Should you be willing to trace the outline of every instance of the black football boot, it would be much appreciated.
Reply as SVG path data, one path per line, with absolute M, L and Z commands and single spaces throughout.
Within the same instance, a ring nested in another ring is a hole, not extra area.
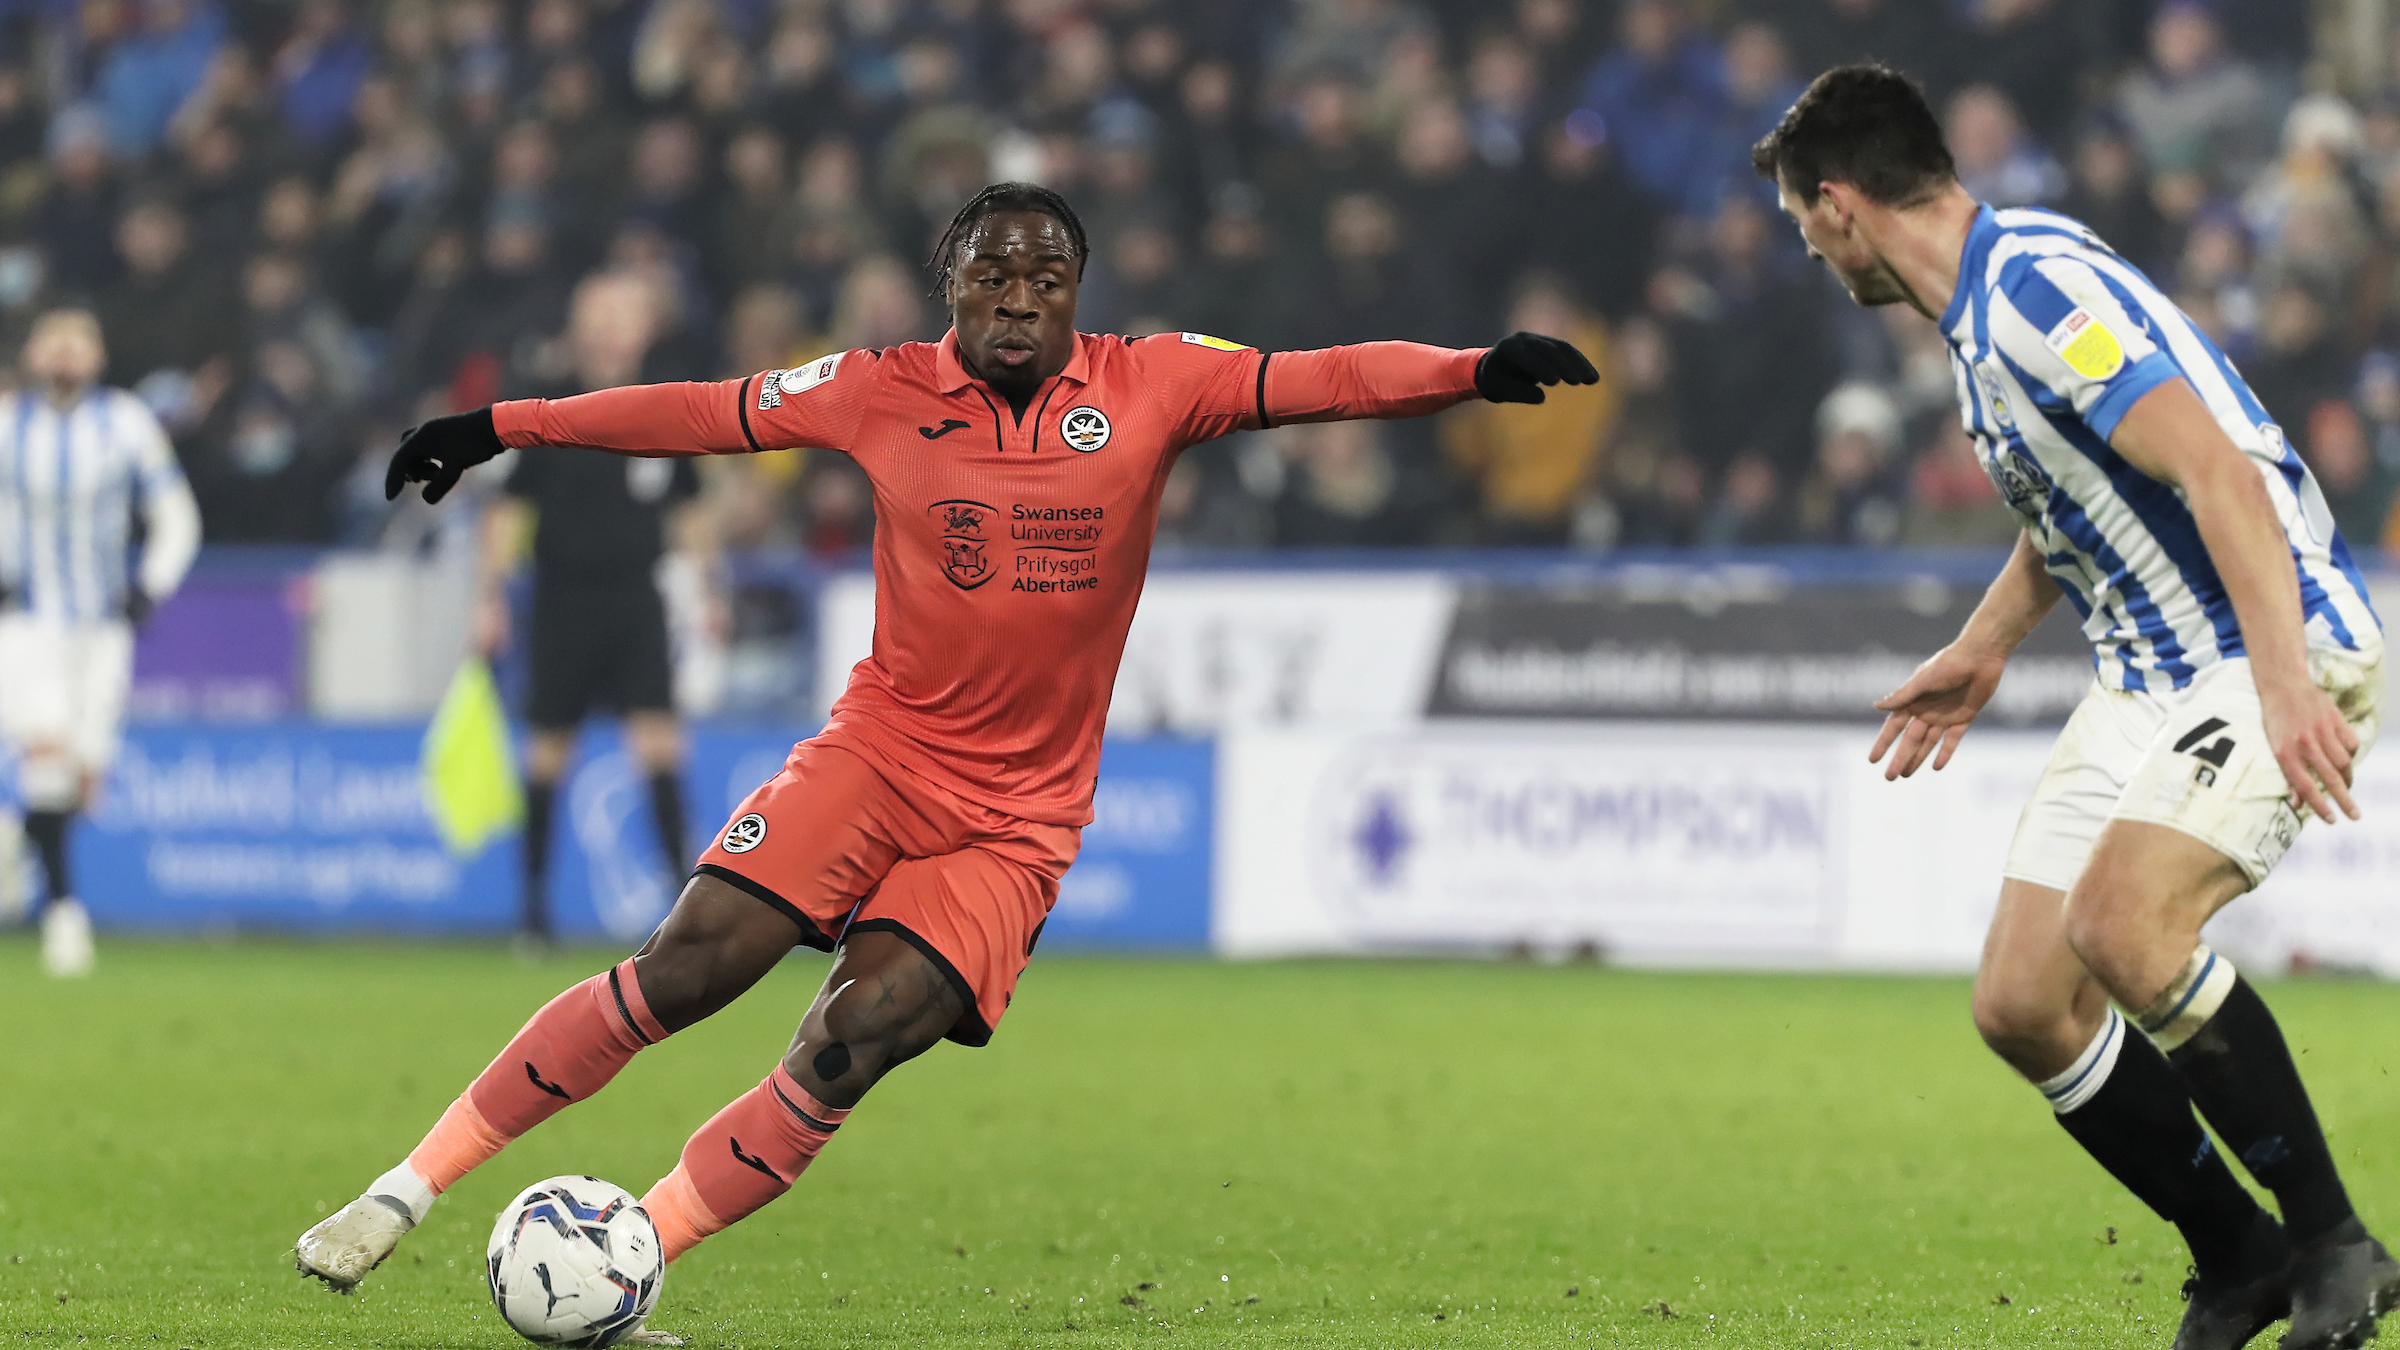
M 2376 1335 L 2378 1320 L 2400 1302 L 2400 1265 L 2354 1216 L 2325 1236 L 2299 1249 L 2293 1259 L 2290 1277 L 2292 1324 L 2280 1343 L 2282 1350 L 2357 1350 Z
M 2240 1284 L 2216 1285 L 2203 1281 L 2196 1273 L 2184 1283 L 2182 1293 L 2188 1307 L 2172 1344 L 2172 1350 L 2239 1350 L 2276 1322 L 2288 1316 L 2291 1310 L 2290 1273 L 2287 1267 Z

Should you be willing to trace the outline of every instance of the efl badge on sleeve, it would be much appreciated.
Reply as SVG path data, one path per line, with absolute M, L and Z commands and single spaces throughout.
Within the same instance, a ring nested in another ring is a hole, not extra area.
M 2104 381 L 2116 375 L 2125 365 L 2125 353 L 2122 344 L 2105 323 L 2087 309 L 2079 308 L 2068 315 L 2046 335 L 2045 346 L 2060 357 L 2072 370 L 2088 379 Z
M 832 378 L 846 353 L 833 353 L 805 366 L 766 372 L 760 379 L 758 407 L 761 412 L 780 407 L 784 396 L 800 394 Z
M 1208 335 L 1191 332 L 1182 332 L 1179 339 L 1184 343 L 1227 352 L 1249 350 L 1245 345 Z

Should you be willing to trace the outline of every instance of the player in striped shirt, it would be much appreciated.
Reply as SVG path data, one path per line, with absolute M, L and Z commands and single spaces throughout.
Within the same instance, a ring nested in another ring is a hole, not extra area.
M 1822 74 L 1753 155 L 1809 246 L 1863 305 L 1907 304 L 1938 323 L 1950 345 L 1963 419 L 1985 468 L 2025 525 L 2013 556 L 1957 639 L 1877 706 L 1889 715 L 1871 753 L 1893 779 L 1945 764 L 1997 683 L 2009 654 L 2064 593 L 2095 645 L 2097 683 L 2064 730 L 2012 842 L 1973 1005 L 1985 1042 L 2045 1093 L 2065 1129 L 2126 1187 L 2182 1230 L 2196 1264 L 2177 1348 L 2238 1347 L 2289 1314 L 2285 1350 L 2357 1346 L 2400 1293 L 2400 1269 L 2355 1215 L 2280 1030 L 2256 991 L 2199 939 L 2203 922 L 2263 879 L 2294 839 L 2304 807 L 2331 822 L 2335 806 L 2355 817 L 2349 776 L 2380 724 L 2381 628 L 2315 481 L 2228 360 L 2152 283 L 2080 224 L 2051 212 L 1983 207 L 1961 189 L 1937 122 L 1917 87 L 1887 67 L 1853 64 Z M 2241 1187 L 2192 1113 L 2194 1105 L 2282 1209 L 2279 1225 Z
M 26 386 L 0 397 L 0 733 L 16 757 L 25 826 L 45 870 L 48 900 L 42 915 L 44 963 L 54 975 L 85 974 L 92 961 L 89 922 L 69 880 L 67 835 L 115 753 L 131 673 L 133 627 L 178 587 L 200 545 L 200 515 L 165 433 L 144 404 L 129 392 L 96 385 L 106 357 L 99 324 L 89 311 L 67 307 L 39 317 L 23 352 Z M 144 528 L 137 562 L 130 532 L 137 512 Z

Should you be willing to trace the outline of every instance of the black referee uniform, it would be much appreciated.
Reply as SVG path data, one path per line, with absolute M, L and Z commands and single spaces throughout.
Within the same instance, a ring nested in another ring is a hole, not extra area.
M 666 517 L 673 508 L 698 496 L 701 482 L 689 459 L 627 458 L 574 449 L 534 447 L 519 451 L 504 490 L 535 509 L 527 721 L 535 732 L 571 732 L 590 714 L 671 713 L 674 706 L 666 613 L 654 572 L 666 549 Z M 537 936 L 547 936 L 546 876 L 556 783 L 528 782 L 524 929 Z M 679 858 L 685 845 L 680 787 L 672 769 L 651 774 L 651 795 L 659 833 L 671 859 Z

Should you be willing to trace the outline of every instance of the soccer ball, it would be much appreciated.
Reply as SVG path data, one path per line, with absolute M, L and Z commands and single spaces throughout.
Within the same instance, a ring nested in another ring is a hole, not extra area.
M 559 1176 L 531 1185 L 500 1212 L 487 1248 L 487 1276 L 494 1303 L 506 1323 L 529 1340 L 544 1346 L 608 1347 L 635 1329 L 654 1307 L 664 1279 L 663 1249 L 652 1221 L 633 1195 L 613 1184 L 590 1176 Z

